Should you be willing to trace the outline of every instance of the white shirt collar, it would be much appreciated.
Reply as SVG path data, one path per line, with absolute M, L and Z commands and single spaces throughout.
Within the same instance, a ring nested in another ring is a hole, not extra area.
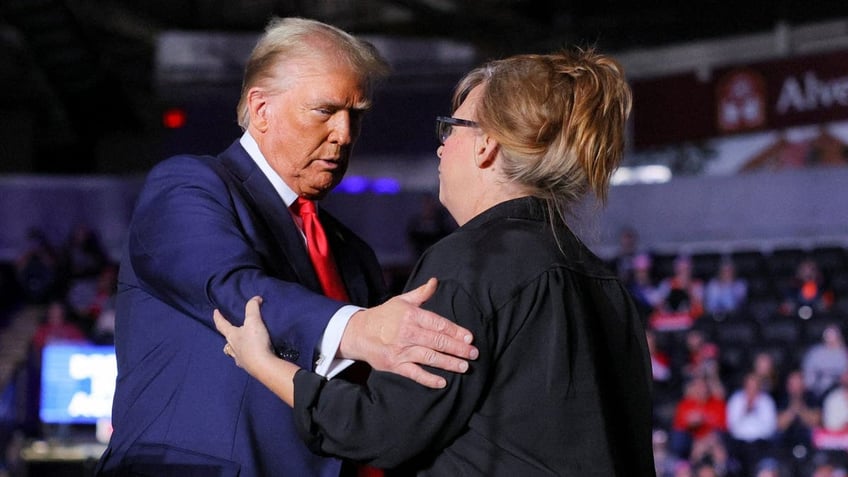
M 262 172 L 269 180 L 276 191 L 287 207 L 294 203 L 298 196 L 282 179 L 271 167 L 260 150 L 254 138 L 246 130 L 240 139 L 240 143 Z

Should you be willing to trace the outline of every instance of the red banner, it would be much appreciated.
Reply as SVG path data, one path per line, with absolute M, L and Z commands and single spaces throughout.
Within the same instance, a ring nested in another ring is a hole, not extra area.
M 645 148 L 753 131 L 778 129 L 794 126 L 824 123 L 848 118 L 848 50 L 832 53 L 716 69 L 709 80 L 701 81 L 692 73 L 631 82 L 634 94 L 633 127 L 635 148 Z

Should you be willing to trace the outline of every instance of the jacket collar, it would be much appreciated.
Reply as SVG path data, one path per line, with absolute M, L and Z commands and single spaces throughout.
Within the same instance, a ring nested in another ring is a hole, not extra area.
M 284 202 L 269 180 L 239 142 L 235 141 L 232 145 L 219 156 L 224 166 L 242 183 L 244 191 L 256 205 L 256 209 L 265 221 L 272 236 L 271 238 L 282 252 L 297 274 L 299 283 L 315 291 L 321 291 L 319 282 L 306 252 L 301 234 Z
M 548 220 L 548 215 L 546 203 L 541 199 L 535 197 L 527 196 L 499 203 L 482 212 L 463 225 L 463 228 L 476 228 L 492 220 L 499 219 L 510 218 L 536 220 Z
M 235 141 L 230 147 L 219 156 L 224 165 L 243 185 L 244 189 L 256 205 L 257 209 L 267 223 L 274 240 L 296 272 L 299 283 L 316 292 L 322 293 L 321 287 L 304 245 L 301 233 L 279 193 L 239 141 Z M 353 303 L 367 303 L 368 293 L 366 288 L 355 286 L 359 283 L 355 278 L 361 275 L 358 261 L 344 253 L 346 249 L 345 238 L 336 219 L 319 206 L 319 217 L 326 230 L 338 269 Z

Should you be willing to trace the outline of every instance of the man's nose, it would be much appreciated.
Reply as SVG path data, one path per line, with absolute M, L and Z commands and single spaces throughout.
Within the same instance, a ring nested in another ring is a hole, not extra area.
M 352 143 L 353 137 L 351 118 L 350 112 L 346 110 L 340 110 L 335 113 L 331 119 L 331 125 L 332 129 L 329 139 L 330 142 L 341 145 L 346 145 Z

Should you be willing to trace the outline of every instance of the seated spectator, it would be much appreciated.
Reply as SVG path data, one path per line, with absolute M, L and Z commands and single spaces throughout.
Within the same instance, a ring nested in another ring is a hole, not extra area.
M 43 231 L 34 227 L 28 230 L 26 246 L 15 262 L 16 278 L 23 293 L 25 301 L 29 303 L 45 303 L 58 291 L 60 280 L 59 261 L 56 253 Z
M 67 275 L 70 279 L 87 278 L 95 278 L 103 267 L 109 262 L 108 256 L 101 244 L 98 234 L 86 224 L 77 224 L 72 231 L 63 249 L 63 264 Z
M 719 477 L 724 474 L 720 474 L 713 463 L 706 461 L 702 462 L 697 462 L 693 467 L 693 477 Z
M 795 276 L 784 292 L 783 301 L 780 308 L 782 313 L 787 315 L 796 314 L 807 320 L 814 312 L 825 312 L 831 309 L 835 300 L 834 292 L 828 286 L 815 260 L 811 259 L 805 259 L 798 264 Z
M 45 346 L 52 342 L 83 342 L 87 341 L 87 337 L 80 328 L 69 319 L 67 306 L 63 301 L 53 300 L 47 307 L 45 316 L 42 322 L 36 329 L 31 341 L 32 349 L 35 354 L 35 358 L 39 359 L 42 351 Z
M 819 401 L 813 393 L 806 389 L 802 372 L 798 370 L 792 370 L 786 377 L 784 390 L 777 401 L 778 414 L 777 419 L 777 443 L 782 449 L 790 451 L 800 445 L 808 452 L 812 447 L 812 430 L 821 424 L 821 409 L 819 405 Z
M 625 226 L 619 231 L 618 240 L 618 249 L 612 261 L 612 267 L 617 273 L 622 282 L 627 283 L 632 279 L 632 274 L 634 267 L 634 259 L 639 255 L 645 255 L 640 253 L 639 246 L 639 236 L 637 231 L 633 227 Z
M 661 429 L 656 429 L 652 435 L 652 440 L 656 477 L 675 477 L 675 470 L 682 460 L 672 453 L 668 447 L 668 435 L 666 431 Z
M 761 380 L 755 373 L 750 373 L 745 376 L 742 388 L 733 393 L 727 402 L 726 412 L 730 454 L 740 463 L 743 475 L 750 475 L 754 469 L 756 462 L 772 448 L 772 443 L 777 431 L 777 415 L 775 403 L 772 397 L 761 389 Z
M 822 331 L 822 342 L 810 347 L 803 356 L 802 365 L 806 387 L 815 394 L 820 400 L 830 388 L 838 383 L 840 377 L 848 368 L 848 353 L 840 327 L 836 323 L 828 326 Z
M 771 457 L 766 457 L 758 462 L 755 469 L 754 477 L 781 477 L 783 476 L 781 464 L 775 459 Z
M 78 224 L 72 231 L 62 251 L 62 262 L 66 284 L 66 294 L 67 300 L 73 311 L 79 315 L 83 316 L 97 294 L 97 283 L 98 277 L 102 270 L 109 262 L 108 257 L 100 242 L 99 238 L 95 231 L 85 224 Z
M 697 448 L 699 441 L 715 438 L 714 434 L 723 435 L 726 429 L 726 413 L 723 387 L 716 380 L 698 376 L 689 381 L 685 388 L 684 396 L 677 404 L 673 420 L 670 443 L 671 450 L 679 457 L 683 459 L 689 459 L 693 449 Z
M 673 473 L 673 477 L 694 477 L 692 466 L 687 460 L 680 460 L 676 465 Z
M 698 318 L 703 314 L 704 308 L 703 302 L 704 296 L 703 282 L 693 276 L 691 258 L 685 255 L 679 255 L 674 262 L 674 271 L 673 275 L 662 280 L 657 287 L 657 293 L 659 298 L 658 313 L 679 313 L 686 314 L 693 318 Z
M 774 357 L 772 354 L 766 351 L 759 351 L 754 356 L 751 372 L 760 380 L 760 387 L 762 391 L 767 393 L 774 397 L 778 387 L 778 372 Z
M 811 477 L 846 477 L 846 469 L 829 462 L 823 462 L 815 465 Z
M 719 368 L 719 349 L 716 344 L 708 341 L 703 331 L 696 329 L 692 329 L 686 332 L 685 341 L 686 349 L 688 354 L 686 363 L 684 365 L 682 370 L 685 377 L 690 378 L 697 376 L 708 376 L 716 381 L 720 377 L 718 376 Z
M 642 316 L 648 318 L 660 303 L 661 299 L 653 282 L 652 273 L 652 260 L 648 254 L 636 254 L 629 263 L 629 267 L 628 279 L 624 282 Z
M 747 285 L 746 281 L 736 276 L 736 269 L 734 264 L 730 259 L 725 259 L 720 262 L 718 273 L 714 277 L 709 280 L 706 286 L 704 302 L 706 311 L 714 314 L 725 313 L 732 313 L 741 307 L 745 302 L 747 298 Z
M 827 392 L 822 403 L 822 425 L 826 430 L 834 432 L 848 432 L 848 369 L 841 376 L 839 384 L 831 390 Z
M 712 433 L 696 441 L 693 445 L 690 457 L 690 461 L 693 465 L 694 476 L 723 476 L 727 474 L 729 469 L 735 469 L 735 465 L 730 461 L 723 437 L 720 433 Z

